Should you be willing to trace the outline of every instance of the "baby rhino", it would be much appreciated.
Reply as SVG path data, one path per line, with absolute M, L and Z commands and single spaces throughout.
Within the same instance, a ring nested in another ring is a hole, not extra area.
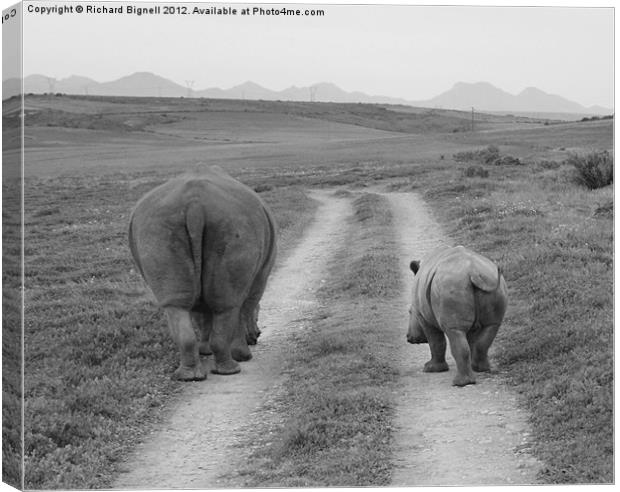
M 456 362 L 458 372 L 452 383 L 458 387 L 476 383 L 473 371 L 480 372 L 489 371 L 488 350 L 496 335 L 505 313 L 507 304 L 507 288 L 500 270 L 492 261 L 462 246 L 440 248 L 430 253 L 422 262 L 412 260 L 410 267 L 415 276 L 413 286 L 407 339 L 409 343 L 429 343 L 432 359 L 424 365 L 424 372 L 436 372 L 449 371 L 445 358 L 446 335 L 450 343 L 451 352 Z

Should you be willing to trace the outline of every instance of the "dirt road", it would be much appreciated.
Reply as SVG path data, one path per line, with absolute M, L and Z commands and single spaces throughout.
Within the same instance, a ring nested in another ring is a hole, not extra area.
M 497 375 L 477 374 L 478 384 L 459 388 L 450 385 L 456 368 L 454 361 L 448 354 L 449 372 L 431 374 L 422 372 L 423 364 L 431 358 L 428 344 L 414 345 L 404 343 L 407 323 L 407 308 L 410 302 L 409 294 L 413 276 L 409 270 L 409 262 L 414 259 L 421 259 L 426 252 L 441 244 L 450 244 L 423 201 L 416 194 L 392 193 L 386 195 L 393 206 L 395 225 L 400 237 L 402 264 L 401 270 L 406 274 L 406 288 L 403 293 L 402 341 L 397 358 L 401 375 L 400 384 L 396 391 L 397 413 L 395 440 L 395 466 L 392 482 L 393 486 L 440 485 L 488 485 L 533 484 L 540 464 L 528 453 L 530 435 L 525 414 L 516 408 L 516 397 L 498 382 Z
M 260 418 L 262 430 L 276 425 L 280 417 L 277 411 L 265 412 L 263 406 L 276 391 L 283 380 L 279 355 L 288 351 L 287 334 L 303 328 L 302 323 L 316 308 L 315 291 L 327 277 L 326 265 L 331 255 L 342 245 L 347 233 L 346 219 L 352 212 L 349 200 L 321 192 L 313 195 L 320 203 L 315 220 L 294 252 L 273 274 L 261 304 L 260 324 L 264 329 L 251 361 L 242 364 L 242 373 L 232 376 L 209 375 L 206 381 L 188 384 L 169 415 L 165 425 L 138 447 L 113 487 L 122 489 L 223 488 L 243 486 L 243 479 L 235 474 L 248 452 L 241 447 L 248 425 Z M 533 484 L 539 464 L 528 454 L 529 436 L 525 415 L 516 408 L 515 396 L 498 383 L 497 375 L 478 375 L 478 384 L 461 388 L 453 387 L 454 361 L 449 358 L 451 372 L 425 375 L 421 370 L 430 353 L 427 345 L 410 345 L 405 342 L 410 283 L 408 263 L 442 242 L 448 242 L 423 202 L 414 194 L 386 194 L 394 209 L 396 228 L 400 236 L 402 265 L 401 270 L 408 280 L 399 307 L 403 314 L 402 323 L 392 329 L 396 359 L 401 376 L 396 388 L 395 463 L 392 486 L 435 485 Z
M 313 225 L 308 229 L 301 243 L 271 277 L 261 305 L 259 325 L 264 329 L 258 343 L 253 349 L 254 358 L 242 364 L 242 373 L 231 376 L 208 375 L 207 381 L 189 383 L 173 409 L 165 425 L 137 448 L 131 460 L 122 467 L 124 471 L 112 487 L 126 489 L 218 488 L 242 485 L 235 474 L 246 453 L 237 444 L 242 440 L 241 431 L 253 419 L 259 418 L 268 428 L 267 418 L 278 419 L 277 413 L 256 415 L 264 401 L 282 379 L 279 355 L 287 350 L 286 334 L 299 328 L 296 321 L 308 317 L 316 302 L 314 293 L 326 275 L 325 266 L 331 255 L 343 241 L 346 233 L 346 218 L 351 212 L 349 201 L 324 193 L 312 194 L 320 203 Z

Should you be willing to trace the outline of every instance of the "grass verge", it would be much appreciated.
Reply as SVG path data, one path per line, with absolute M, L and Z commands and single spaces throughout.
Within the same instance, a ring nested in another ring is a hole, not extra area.
M 389 343 L 380 327 L 394 312 L 393 302 L 401 295 L 397 259 L 385 245 L 394 241 L 389 205 L 384 198 L 373 194 L 364 194 L 354 202 L 355 215 L 350 219 L 349 238 L 328 265 L 330 276 L 318 293 L 320 307 L 311 319 L 303 320 L 304 329 L 291 335 L 291 350 L 284 361 L 286 381 L 266 412 L 278 412 L 282 419 L 276 428 L 263 432 L 254 425 L 249 433 L 254 441 L 242 445 L 254 449 L 241 473 L 245 480 L 245 486 L 259 487 L 264 486 L 379 486 L 389 484 L 393 406 L 390 384 L 396 379 L 397 373 L 386 354 Z M 376 244 L 378 234 L 383 238 L 383 244 Z
M 25 400 L 25 486 L 30 489 L 102 488 L 110 485 L 116 466 L 153 425 L 165 416 L 166 404 L 184 385 L 169 379 L 176 363 L 177 351 L 169 336 L 163 313 L 158 310 L 133 266 L 127 246 L 126 231 L 130 210 L 144 192 L 167 179 L 166 175 L 145 173 L 140 175 L 111 175 L 93 178 L 61 178 L 49 180 L 28 180 L 26 197 Z M 313 216 L 313 203 L 298 188 L 284 188 L 263 193 L 280 227 L 280 257 L 295 243 Z
M 2 481 L 18 489 L 22 488 L 23 471 L 22 466 L 22 390 L 21 377 L 22 359 L 21 300 L 19 294 L 21 290 L 21 267 L 20 262 L 21 240 L 20 207 L 21 199 L 19 182 L 5 178 L 3 182 L 2 205 L 2 265 L 3 273 L 2 298 Z

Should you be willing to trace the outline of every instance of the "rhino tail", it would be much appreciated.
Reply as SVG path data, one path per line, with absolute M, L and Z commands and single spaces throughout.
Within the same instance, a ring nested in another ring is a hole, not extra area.
M 499 287 L 501 282 L 502 274 L 500 267 L 496 267 L 496 272 L 491 273 L 490 271 L 478 270 L 470 274 L 470 279 L 473 285 L 477 288 L 483 291 L 488 292 L 492 292 L 496 291 Z
M 142 277 L 144 278 L 144 274 L 135 242 L 133 227 L 134 225 L 134 220 L 133 213 L 130 218 L 129 226 L 128 231 L 128 240 L 131 253 L 135 264 Z
M 267 262 L 273 262 L 277 253 L 277 240 L 276 242 L 277 235 L 277 231 L 275 221 L 270 212 L 265 206 L 263 206 L 265 214 L 266 215 L 269 227 L 270 239 L 269 249 L 269 253 L 267 256 Z
M 203 248 L 205 232 L 205 217 L 203 209 L 201 205 L 197 203 L 190 203 L 186 211 L 186 229 L 188 236 L 188 242 L 191 256 L 194 266 L 194 286 L 195 300 L 198 301 L 202 291 L 202 276 Z

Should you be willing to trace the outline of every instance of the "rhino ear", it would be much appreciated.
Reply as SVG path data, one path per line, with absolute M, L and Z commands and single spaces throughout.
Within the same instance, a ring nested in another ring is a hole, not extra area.
M 410 268 L 415 275 L 418 272 L 420 264 L 420 262 L 416 260 L 412 260 L 410 264 Z

